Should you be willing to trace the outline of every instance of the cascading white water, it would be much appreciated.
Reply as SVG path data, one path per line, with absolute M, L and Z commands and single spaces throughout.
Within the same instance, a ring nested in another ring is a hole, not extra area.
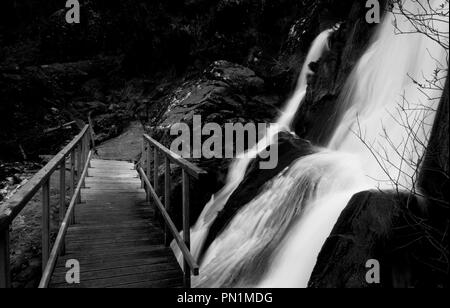
M 414 80 L 425 85 L 425 79 L 431 79 L 435 69 L 443 64 L 449 66 L 445 49 L 424 34 L 410 33 L 412 24 L 402 16 L 388 14 L 379 29 L 374 42 L 361 59 L 350 77 L 339 101 L 346 111 L 328 147 L 337 166 L 345 153 L 353 153 L 354 157 L 350 164 L 358 164 L 360 168 L 353 178 L 361 180 L 341 190 L 333 187 L 310 200 L 303 214 L 284 241 L 267 274 L 259 286 L 264 287 L 306 287 L 322 246 L 349 200 L 354 194 L 362 191 L 361 187 L 387 189 L 396 188 L 411 190 L 415 184 L 416 163 L 423 154 L 435 115 L 436 106 L 442 95 L 442 90 L 419 89 Z M 422 7 L 411 1 L 405 1 L 405 9 L 419 14 Z M 333 179 L 337 184 L 356 170 L 344 170 Z M 399 28 L 409 34 L 395 35 L 393 24 L 394 17 Z M 436 22 L 432 25 L 444 33 L 449 24 Z M 438 76 L 443 78 L 439 88 L 443 89 L 446 76 Z M 313 164 L 320 164 L 320 153 L 312 156 L 317 156 L 317 161 Z M 441 1 L 432 1 L 429 5 L 439 5 Z
M 324 51 L 329 49 L 329 45 L 328 41 L 329 37 L 333 31 L 337 30 L 339 26 L 337 26 L 332 29 L 328 29 L 319 34 L 313 42 L 303 65 L 300 75 L 298 79 L 297 86 L 293 96 L 289 100 L 286 105 L 280 117 L 277 122 L 279 126 L 289 131 L 294 117 L 306 93 L 307 87 L 307 78 L 312 72 L 309 67 L 310 63 L 315 62 L 321 57 Z
M 271 125 L 266 136 L 259 141 L 252 149 L 248 150 L 245 154 L 238 157 L 230 166 L 227 181 L 223 189 L 216 194 L 205 207 L 196 224 L 191 231 L 191 250 L 194 257 L 198 258 L 202 246 L 210 226 L 231 195 L 243 180 L 245 173 L 250 162 L 258 155 L 259 151 L 266 148 L 275 141 L 274 136 L 282 130 L 289 130 L 297 109 L 298 109 L 305 95 L 307 86 L 307 76 L 312 73 L 309 68 L 309 64 L 316 61 L 322 56 L 323 52 L 329 48 L 328 43 L 328 39 L 330 35 L 337 27 L 333 29 L 328 29 L 319 34 L 312 44 L 306 58 L 297 83 L 294 93 L 288 101 L 285 107 L 275 125 Z M 181 253 L 176 245 L 172 244 L 172 248 L 180 263 L 182 259 Z
M 423 148 L 417 148 L 417 142 L 424 144 L 430 131 L 435 105 L 441 96 L 440 91 L 424 92 L 434 99 L 428 99 L 412 80 L 422 81 L 431 76 L 438 62 L 448 64 L 445 50 L 425 35 L 412 33 L 400 35 L 394 34 L 393 15 L 388 13 L 371 46 L 359 61 L 349 79 L 338 103 L 342 108 L 342 118 L 327 149 L 322 149 L 317 153 L 298 159 L 265 186 L 262 192 L 240 210 L 226 228 L 214 241 L 208 249 L 201 264 L 201 276 L 193 282 L 195 286 L 208 287 L 306 287 L 321 248 L 351 197 L 356 193 L 373 188 L 392 188 L 392 180 L 399 181 L 402 188 L 411 189 L 414 184 L 413 167 L 403 162 L 401 158 L 415 162 L 422 154 Z M 228 183 L 222 192 L 206 206 L 193 230 L 192 239 L 194 256 L 198 256 L 200 248 L 214 219 L 243 178 L 249 160 L 236 160 L 230 172 Z M 289 125 L 299 105 L 290 101 L 280 119 L 281 126 Z M 403 126 L 397 113 L 400 109 L 406 120 L 414 119 L 413 134 Z M 401 16 L 397 16 L 397 25 L 408 30 L 412 25 Z M 380 163 L 376 153 L 393 159 L 393 163 Z M 401 108 L 404 97 L 417 108 Z M 293 97 L 302 98 L 303 82 Z M 413 1 L 406 1 L 405 5 L 416 11 Z M 391 172 L 399 174 L 394 179 L 389 176 Z M 398 155 L 400 145 L 405 150 Z M 438 23 L 437 27 L 447 27 Z M 410 153 L 408 149 L 417 149 Z

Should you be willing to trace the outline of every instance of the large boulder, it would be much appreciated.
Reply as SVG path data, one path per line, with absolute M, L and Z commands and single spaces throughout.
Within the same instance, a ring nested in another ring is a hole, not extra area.
M 429 204 L 425 204 L 423 200 L 417 197 L 406 193 L 367 191 L 355 195 L 344 210 L 329 237 L 322 248 L 308 286 L 315 288 L 342 288 L 441 287 L 448 285 L 448 253 L 445 240 L 434 229 L 429 219 Z M 373 265 L 369 264 L 368 260 L 377 260 L 380 266 L 380 283 L 372 283 L 365 277 Z
M 178 123 L 186 123 L 192 128 L 194 114 L 202 117 L 202 124 L 211 123 L 217 123 L 222 127 L 227 123 L 240 123 L 244 124 L 251 123 L 271 123 L 277 116 L 279 111 L 276 106 L 279 102 L 279 97 L 263 95 L 265 88 L 264 80 L 257 76 L 254 71 L 244 66 L 226 61 L 216 61 L 207 68 L 200 77 L 184 81 L 174 90 L 165 95 L 160 92 L 154 94 L 155 101 L 151 101 L 153 122 L 151 134 L 169 148 L 172 142 L 177 136 L 171 136 L 169 131 L 172 126 Z M 194 223 L 210 197 L 224 186 L 231 158 L 218 158 L 206 159 L 202 158 L 190 160 L 208 172 L 207 176 L 199 181 L 192 181 L 191 223 Z M 172 166 L 173 179 L 172 188 L 172 214 L 178 224 L 181 224 L 181 208 L 176 208 L 181 205 L 181 173 L 178 167 Z M 163 173 L 161 168 L 160 173 L 161 186 L 163 184 Z
M 246 172 L 244 179 L 230 197 L 221 211 L 217 215 L 217 217 L 211 226 L 204 244 L 201 251 L 201 257 L 211 244 L 226 228 L 238 212 L 248 203 L 259 195 L 266 184 L 289 166 L 296 160 L 304 156 L 309 155 L 315 152 L 314 148 L 308 141 L 300 139 L 293 135 L 285 132 L 278 133 L 278 162 L 275 168 L 266 170 L 258 167 L 261 160 L 259 156 L 251 162 Z
M 248 122 L 252 122 L 256 123 L 261 122 L 265 123 L 273 120 L 279 111 L 274 106 L 279 102 L 277 97 L 263 95 L 264 89 L 264 81 L 248 68 L 243 66 L 226 61 L 216 61 L 208 68 L 204 72 L 200 78 L 188 81 L 177 88 L 169 98 L 169 103 L 164 113 L 158 122 L 158 126 L 163 127 L 169 127 L 176 123 L 182 122 L 191 124 L 194 115 L 199 115 L 203 117 L 204 122 L 213 122 L 221 125 L 229 122 L 233 123 L 238 122 L 244 123 Z M 166 100 L 167 96 L 162 99 Z
M 297 112 L 294 125 L 296 134 L 311 141 L 315 144 L 326 145 L 336 126 L 338 106 L 337 100 L 342 89 L 352 70 L 368 45 L 377 25 L 367 23 L 365 17 L 367 10 L 364 1 L 349 1 L 344 7 L 338 8 L 342 3 L 330 0 L 323 0 L 322 7 L 327 7 L 328 14 L 332 16 L 325 19 L 340 21 L 340 28 L 332 34 L 329 40 L 330 48 L 318 61 L 310 66 L 314 74 L 308 81 L 308 89 L 303 103 Z M 334 14 L 329 13 L 334 10 Z

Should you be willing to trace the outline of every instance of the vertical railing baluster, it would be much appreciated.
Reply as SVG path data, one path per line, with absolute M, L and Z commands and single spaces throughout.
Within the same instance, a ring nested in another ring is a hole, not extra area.
M 150 180 L 151 178 L 151 161 L 152 151 L 151 147 L 149 143 L 147 143 L 146 154 L 146 174 L 148 179 Z
M 82 163 L 81 159 L 82 155 L 82 143 L 80 143 L 78 147 L 77 156 L 77 183 L 76 187 L 78 185 L 81 179 L 82 167 Z M 81 203 L 81 194 L 78 194 L 77 197 L 77 203 Z
M 190 211 L 189 198 L 190 198 L 189 193 L 189 176 L 183 168 L 182 175 L 182 201 L 183 223 L 183 238 L 186 245 L 190 252 Z M 184 288 L 191 288 L 191 273 L 190 268 L 185 258 L 183 265 L 184 277 Z
M 11 286 L 10 260 L 10 247 L 9 230 L 9 226 L 4 229 L 0 231 L 0 288 L 10 288 Z
M 158 181 L 159 175 L 158 169 L 159 171 L 159 156 L 158 149 L 156 146 L 154 149 L 154 158 L 153 156 L 154 162 L 154 170 L 153 168 L 154 175 L 153 173 L 154 179 L 154 189 L 158 197 L 159 197 L 159 185 Z
M 86 151 L 87 147 L 86 142 L 86 134 L 82 137 L 81 142 L 81 152 L 82 150 L 81 157 L 81 167 L 79 172 L 79 176 L 82 182 L 82 188 L 85 188 L 85 180 L 83 179 L 81 179 L 81 174 L 84 169 L 84 167 L 86 163 L 87 158 Z
M 60 188 L 59 186 L 60 194 L 60 210 L 59 208 L 60 223 L 62 223 L 65 217 L 66 211 L 66 158 L 65 158 L 61 161 L 60 168 Z M 63 242 L 60 252 L 61 256 L 65 254 L 65 246 Z
M 145 137 L 142 138 L 141 149 L 141 156 L 140 165 L 142 166 L 144 158 L 144 156 L 146 152 L 146 142 Z M 141 180 L 141 188 L 144 189 L 146 188 L 145 182 L 142 178 Z M 147 200 L 149 195 L 148 191 L 148 187 L 147 189 Z M 148 146 L 149 148 L 149 145 Z M 147 158 L 148 160 L 148 157 Z
M 44 271 L 47 264 L 49 258 L 50 248 L 50 186 L 49 179 L 46 179 L 42 187 L 42 270 Z
M 90 127 L 88 131 L 87 135 L 88 133 L 87 140 L 87 155 L 88 157 L 90 150 L 91 152 L 92 144 L 92 140 L 91 129 Z M 89 160 L 88 164 L 88 168 L 91 168 L 91 160 Z M 86 176 L 88 176 L 87 174 Z
M 170 162 L 169 158 L 165 155 L 165 179 L 164 192 L 165 190 L 164 198 L 165 208 L 167 212 L 170 216 L 171 209 L 170 209 L 171 181 L 171 177 Z M 165 226 L 164 230 L 165 238 L 165 245 L 169 247 L 170 241 L 169 230 L 166 223 Z
M 75 175 L 75 169 L 76 163 L 75 150 L 72 150 L 70 156 L 70 199 L 72 199 L 74 195 L 75 191 L 76 180 Z M 75 210 L 74 208 L 71 214 L 70 224 L 74 224 L 75 222 Z

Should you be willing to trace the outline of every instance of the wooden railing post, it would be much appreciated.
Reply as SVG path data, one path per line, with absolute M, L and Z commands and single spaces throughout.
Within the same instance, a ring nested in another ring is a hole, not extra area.
M 152 150 L 150 144 L 147 144 L 146 155 L 146 174 L 148 179 L 151 179 L 151 162 Z
M 65 217 L 66 211 L 66 160 L 65 158 L 61 161 L 60 170 L 60 207 L 59 211 L 60 223 L 62 223 Z M 60 253 L 63 255 L 65 254 L 65 247 L 64 242 L 63 242 Z
M 171 186 L 170 188 L 171 182 L 171 177 L 170 162 L 169 158 L 165 155 L 165 183 L 164 188 L 165 192 L 164 199 L 165 207 L 166 211 L 170 214 L 170 204 Z M 168 246 L 170 245 L 170 240 L 169 231 L 166 223 L 165 226 L 165 231 L 164 229 L 165 237 L 165 245 Z
M 154 176 L 154 189 L 157 195 L 159 196 L 159 185 L 158 180 L 159 174 L 158 169 L 159 171 L 159 159 L 158 150 L 156 146 L 154 149 L 154 158 L 153 156 L 154 162 L 154 170 L 153 168 Z
M 146 152 L 146 141 L 144 137 L 142 138 L 141 149 L 141 163 L 143 160 L 144 156 Z M 141 188 L 145 188 L 145 183 L 142 179 L 141 182 Z M 148 148 L 150 148 L 150 145 L 148 145 Z M 148 192 L 147 195 L 148 196 L 149 196 Z M 148 157 L 147 155 L 147 159 L 148 160 Z M 147 163 L 149 162 L 147 161 Z
M 49 179 L 46 179 L 42 187 L 42 268 L 44 272 L 49 257 L 50 249 L 50 186 Z
M 77 182 L 78 184 L 81 178 L 82 166 L 82 149 L 81 142 L 78 147 L 77 156 Z M 77 196 L 77 203 L 81 203 L 81 194 L 80 194 L 78 195 Z
M 87 148 L 86 139 L 86 135 L 84 135 L 82 139 L 80 144 L 81 148 L 81 162 L 79 172 L 80 175 L 79 175 L 82 182 L 81 184 L 83 189 L 84 187 L 85 189 L 85 183 L 84 179 L 81 179 L 81 173 L 87 160 L 87 154 L 86 150 Z
M 0 288 L 10 288 L 11 286 L 10 260 L 9 236 L 9 235 L 9 226 L 0 231 Z
M 182 175 L 182 200 L 183 222 L 183 239 L 189 251 L 190 251 L 190 216 L 189 209 L 190 211 L 189 198 L 189 176 L 183 168 Z M 190 268 L 185 258 L 183 267 L 184 275 L 184 288 L 191 288 L 191 273 Z
M 87 140 L 87 151 L 86 155 L 88 156 L 89 154 L 90 149 L 91 151 L 92 145 L 92 130 L 90 126 L 88 133 Z M 89 160 L 88 165 L 89 168 L 91 168 L 91 160 Z
M 71 160 L 70 165 L 70 193 L 71 199 L 74 195 L 75 191 L 75 180 L 76 182 L 75 174 L 75 167 L 76 161 L 75 154 L 75 150 L 72 150 L 70 156 Z M 75 210 L 73 210 L 71 215 L 70 224 L 74 224 L 75 222 Z

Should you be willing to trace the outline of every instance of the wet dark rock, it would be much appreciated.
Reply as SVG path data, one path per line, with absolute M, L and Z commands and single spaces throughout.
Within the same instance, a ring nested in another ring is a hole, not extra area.
M 450 209 L 449 205 L 450 199 L 450 166 L 449 153 L 450 149 L 449 130 L 449 79 L 447 78 L 445 89 L 438 108 L 434 125 L 430 136 L 428 145 L 421 168 L 418 180 L 418 185 L 430 198 L 439 202 L 441 206 L 436 208 L 431 214 L 432 217 L 439 229 L 445 234 L 447 229 L 450 224 Z
M 255 72 L 248 68 L 237 64 L 222 60 L 214 63 L 210 70 L 207 71 L 208 76 L 213 80 L 223 81 L 231 87 L 239 91 L 256 92 L 261 92 L 264 88 L 264 80 L 256 75 Z
M 369 191 L 356 194 L 342 213 L 337 223 L 323 247 L 309 283 L 310 288 L 384 288 L 399 287 L 403 288 L 418 287 L 443 287 L 448 284 L 448 253 L 442 245 L 442 239 L 434 230 L 429 220 L 428 208 L 431 204 L 426 204 L 421 199 L 406 193 Z M 365 265 L 369 259 L 376 259 L 380 264 L 380 284 L 368 284 L 366 280 L 366 274 L 369 270 Z
M 262 158 L 258 157 L 250 163 L 244 179 L 228 200 L 223 209 L 218 213 L 217 217 L 211 226 L 209 232 L 202 249 L 202 255 L 214 240 L 226 227 L 231 221 L 240 209 L 257 196 L 261 191 L 264 185 L 299 158 L 316 152 L 311 143 L 287 133 L 280 133 L 278 137 L 278 163 L 276 168 L 267 170 L 260 169 L 259 164 Z
M 170 136 L 168 131 L 171 126 L 177 123 L 186 123 L 192 127 L 193 115 L 201 115 L 203 124 L 210 123 L 216 123 L 222 126 L 228 123 L 270 123 L 278 114 L 278 110 L 275 106 L 278 102 L 279 97 L 264 94 L 264 80 L 256 75 L 251 69 L 228 61 L 216 61 L 205 70 L 204 74 L 196 79 L 184 82 L 174 90 L 165 95 L 163 89 L 159 90 L 153 97 L 158 97 L 157 101 L 152 103 L 156 125 L 150 133 L 170 149 L 171 142 L 178 136 Z M 191 159 L 209 174 L 199 181 L 191 183 L 192 190 L 191 219 L 192 225 L 196 221 L 204 206 L 208 202 L 212 195 L 223 188 L 231 159 L 221 159 L 217 158 L 207 159 Z M 175 167 L 172 187 L 172 194 L 173 198 L 171 204 L 181 206 L 181 172 Z M 173 208 L 173 214 L 177 223 L 181 223 L 181 208 Z M 161 186 L 163 183 L 163 174 L 161 169 Z
M 278 98 L 273 96 L 267 96 L 260 94 L 264 89 L 264 81 L 248 68 L 237 64 L 226 61 L 216 61 L 206 70 L 203 76 L 195 80 L 185 82 L 179 87 L 168 97 L 162 97 L 160 100 L 169 102 L 164 113 L 159 121 L 158 126 L 163 127 L 169 127 L 174 124 L 182 122 L 191 124 L 193 115 L 201 115 L 204 123 L 209 122 L 217 123 L 221 125 L 226 123 L 245 122 L 264 123 L 269 122 L 277 116 L 278 110 L 273 106 L 278 103 Z
M 320 60 L 311 66 L 315 72 L 313 78 L 309 79 L 307 93 L 303 103 L 297 112 L 294 125 L 296 133 L 300 136 L 311 141 L 315 144 L 324 145 L 328 142 L 339 118 L 337 116 L 339 109 L 338 98 L 341 91 L 354 66 L 367 47 L 376 28 L 376 24 L 368 24 L 365 19 L 366 10 L 364 1 L 353 1 L 346 3 L 345 9 L 336 7 L 337 3 L 333 1 L 323 1 L 328 9 L 322 14 L 330 14 L 335 9 L 334 16 L 336 21 L 342 22 L 339 29 L 330 36 L 330 51 L 324 54 Z

